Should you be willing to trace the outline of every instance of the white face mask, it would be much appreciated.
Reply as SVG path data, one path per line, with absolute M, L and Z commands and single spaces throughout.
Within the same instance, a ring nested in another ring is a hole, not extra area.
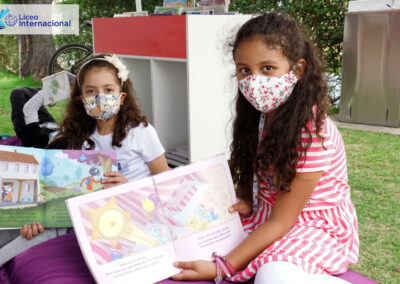
M 293 72 L 289 70 L 289 72 L 280 77 L 276 77 L 264 76 L 256 74 L 250 75 L 239 81 L 238 80 L 240 90 L 246 99 L 259 111 L 265 113 L 269 112 L 277 108 L 287 100 L 291 93 L 297 82 L 297 78 Z
M 82 97 L 83 104 L 86 111 L 88 115 L 96 119 L 105 121 L 116 115 L 118 113 L 120 106 L 120 100 L 122 93 L 118 94 L 106 94 L 100 93 L 90 97 L 84 98 Z

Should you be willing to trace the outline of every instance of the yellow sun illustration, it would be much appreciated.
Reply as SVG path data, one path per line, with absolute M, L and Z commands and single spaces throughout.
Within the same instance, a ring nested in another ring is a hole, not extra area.
M 90 217 L 92 225 L 92 233 L 91 238 L 92 240 L 100 238 L 104 238 L 110 241 L 113 247 L 117 246 L 119 239 L 126 239 L 148 247 L 154 247 L 158 245 L 157 240 L 136 226 L 129 222 L 130 212 L 126 211 L 119 207 L 115 197 L 112 197 L 104 206 L 94 209 L 87 209 L 86 211 Z

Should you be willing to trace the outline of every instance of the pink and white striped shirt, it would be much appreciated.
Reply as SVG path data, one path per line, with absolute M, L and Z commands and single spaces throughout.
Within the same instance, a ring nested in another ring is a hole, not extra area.
M 330 118 L 325 118 L 321 135 L 323 140 L 317 136 L 314 121 L 309 122 L 306 126 L 311 132 L 312 143 L 306 152 L 305 156 L 300 157 L 300 161 L 297 167 L 297 172 L 311 172 L 324 171 L 312 195 L 293 226 L 287 234 L 276 241 L 249 263 L 247 267 L 230 278 L 230 280 L 243 282 L 248 280 L 254 276 L 260 266 L 271 261 L 288 261 L 300 266 L 309 273 L 322 273 L 337 274 L 345 272 L 349 264 L 357 262 L 359 245 L 357 219 L 355 210 L 350 198 L 350 188 L 347 183 L 347 164 L 344 144 L 339 131 Z M 258 203 L 257 210 L 249 217 L 242 221 L 245 232 L 250 233 L 267 221 L 272 210 L 278 192 L 274 187 L 274 173 L 265 173 L 258 189 Z M 303 128 L 301 140 L 303 146 L 307 145 L 310 134 Z

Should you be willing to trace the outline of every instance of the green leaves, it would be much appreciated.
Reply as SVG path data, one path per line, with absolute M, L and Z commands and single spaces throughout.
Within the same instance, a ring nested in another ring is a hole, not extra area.
M 344 16 L 348 6 L 348 0 L 322 0 L 318 1 L 306 0 L 301 1 L 291 0 L 286 0 L 280 1 L 274 0 L 270 1 L 262 0 L 232 0 L 230 6 L 230 10 L 234 11 L 238 11 L 244 14 L 261 13 L 272 11 L 283 13 L 287 13 L 301 24 L 315 42 L 321 53 L 321 57 L 325 62 L 327 72 L 331 73 L 340 74 L 341 70 L 343 43 Z

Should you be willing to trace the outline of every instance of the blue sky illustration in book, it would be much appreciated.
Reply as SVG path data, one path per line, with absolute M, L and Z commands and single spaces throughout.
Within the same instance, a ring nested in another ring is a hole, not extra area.
M 95 151 L 65 150 L 48 150 L 32 148 L 5 146 L 0 146 L 0 176 L 1 194 L 0 205 L 6 205 L 8 206 L 41 203 L 55 199 L 64 198 L 94 191 L 101 189 L 102 185 L 100 182 L 104 172 L 111 171 L 116 171 L 116 158 L 114 153 Z

